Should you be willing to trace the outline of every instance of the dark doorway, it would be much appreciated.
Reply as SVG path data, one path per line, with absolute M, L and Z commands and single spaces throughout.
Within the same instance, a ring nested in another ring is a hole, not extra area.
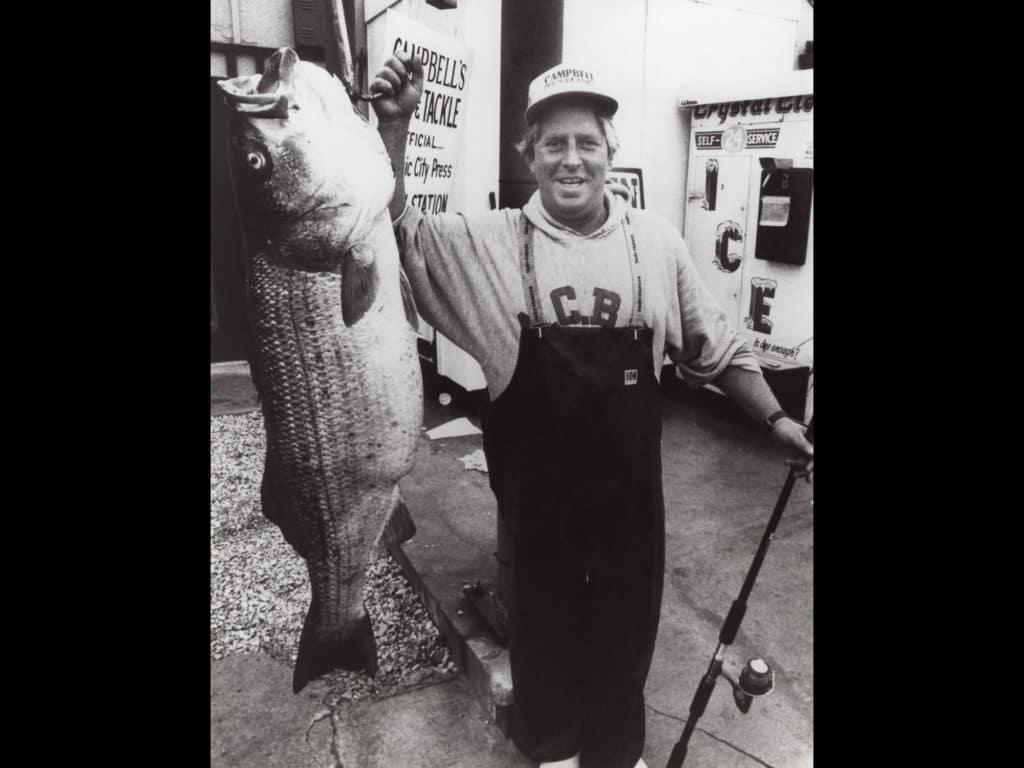
M 220 78 L 211 78 L 210 212 L 211 308 L 211 363 L 246 359 L 246 324 L 244 301 L 243 243 L 231 188 L 226 150 L 226 136 L 228 115 L 221 92 L 216 83 Z
M 562 62 L 563 0 L 520 0 L 520 2 L 502 2 L 501 86 L 499 192 L 499 207 L 522 207 L 536 188 L 535 180 L 513 145 L 521 139 L 526 127 L 523 115 L 526 105 L 529 83 L 536 75 Z

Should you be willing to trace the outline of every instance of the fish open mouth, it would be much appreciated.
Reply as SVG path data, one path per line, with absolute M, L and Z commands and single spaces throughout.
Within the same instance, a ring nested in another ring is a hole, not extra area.
M 263 74 L 238 77 L 217 82 L 228 106 L 240 113 L 258 117 L 286 119 L 288 115 L 293 87 L 295 67 L 299 60 L 298 54 L 291 48 L 281 48 L 271 57 Z
M 258 117 L 287 118 L 290 104 L 288 93 L 260 93 L 242 90 L 254 76 L 248 76 L 224 81 L 218 83 L 224 93 L 225 101 L 237 112 Z

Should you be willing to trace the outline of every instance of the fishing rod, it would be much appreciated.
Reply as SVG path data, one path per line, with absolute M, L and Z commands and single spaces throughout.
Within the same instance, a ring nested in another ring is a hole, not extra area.
M 753 697 L 769 693 L 774 685 L 773 670 L 760 658 L 749 659 L 737 679 L 723 665 L 726 648 L 733 643 L 746 610 L 746 604 L 774 533 L 788 500 L 797 476 L 796 469 L 791 468 L 738 596 L 732 605 L 720 632 L 718 645 L 706 673 L 702 678 L 691 702 L 685 727 L 669 758 L 666 768 L 680 768 L 686 756 L 689 740 L 699 719 L 703 714 L 719 675 L 725 677 L 732 687 L 735 702 L 742 713 L 746 714 L 749 710 Z M 807 440 L 813 443 L 813 417 L 805 433 Z

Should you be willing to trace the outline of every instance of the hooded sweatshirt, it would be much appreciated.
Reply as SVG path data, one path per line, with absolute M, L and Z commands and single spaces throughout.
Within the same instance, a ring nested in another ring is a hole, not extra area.
M 532 222 L 537 281 L 545 320 L 563 325 L 628 327 L 633 307 L 633 280 L 630 262 L 631 252 L 621 226 L 628 207 L 623 198 L 605 189 L 606 223 L 586 236 L 554 220 L 542 205 L 537 191 L 522 209 L 503 209 L 480 214 L 425 214 L 409 205 L 395 222 L 396 239 L 421 317 L 478 361 L 485 376 L 492 401 L 508 387 L 517 363 L 522 325 L 517 316 L 528 311 L 520 267 L 521 216 Z M 713 381 L 729 364 L 760 373 L 758 363 L 700 279 L 684 240 L 663 217 L 650 211 L 628 210 L 635 235 L 643 285 L 642 321 L 653 330 L 653 370 L 659 380 L 666 353 L 686 382 L 695 387 Z

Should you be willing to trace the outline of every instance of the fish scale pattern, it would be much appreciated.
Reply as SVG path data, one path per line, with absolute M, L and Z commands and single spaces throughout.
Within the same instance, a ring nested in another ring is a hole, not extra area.
M 341 321 L 341 274 L 300 269 L 267 253 L 253 257 L 250 286 L 257 353 L 254 368 L 262 402 L 267 434 L 267 456 L 264 481 L 264 514 L 281 527 L 282 533 L 308 564 L 313 604 L 323 635 L 343 638 L 365 617 L 362 596 L 368 562 L 375 553 L 381 533 L 399 502 L 398 480 L 411 470 L 422 416 L 422 389 L 414 333 L 404 318 L 398 286 L 398 258 L 395 244 L 383 238 L 377 250 L 378 268 L 394 279 L 381 281 L 381 290 L 365 316 L 350 328 Z

